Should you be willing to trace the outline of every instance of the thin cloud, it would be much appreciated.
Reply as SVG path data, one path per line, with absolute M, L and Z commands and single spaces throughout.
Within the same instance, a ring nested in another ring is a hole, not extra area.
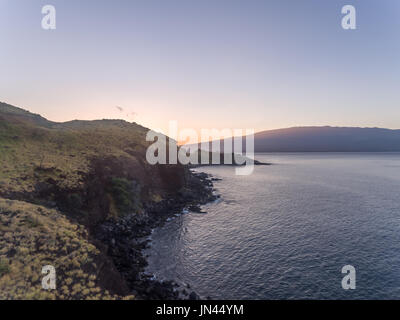
M 137 113 L 132 111 L 130 112 L 129 110 L 125 110 L 123 107 L 119 106 L 115 106 L 115 107 L 120 113 L 124 114 L 123 118 L 124 117 L 131 120 L 135 118 L 137 115 Z

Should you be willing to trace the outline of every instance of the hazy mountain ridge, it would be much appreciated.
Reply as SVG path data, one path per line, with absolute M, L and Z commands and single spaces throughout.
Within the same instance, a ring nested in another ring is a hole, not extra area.
M 254 135 L 254 150 L 256 153 L 269 152 L 400 152 L 400 130 L 396 130 L 379 128 L 342 127 L 320 126 L 309 126 L 307 127 L 295 127 L 282 129 L 270 130 L 259 132 Z M 246 137 L 242 137 L 242 149 L 246 151 Z M 198 146 L 207 151 L 211 150 L 211 142 L 206 147 Z M 220 140 L 222 151 L 224 147 L 224 140 Z
M 400 151 L 400 130 L 395 130 L 379 128 L 338 127 L 323 126 L 325 127 L 297 127 L 259 132 L 255 134 L 254 146 L 256 152 L 396 152 Z

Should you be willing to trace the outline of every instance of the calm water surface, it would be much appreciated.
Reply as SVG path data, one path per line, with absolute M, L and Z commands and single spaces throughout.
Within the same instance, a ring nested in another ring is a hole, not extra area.
M 271 166 L 259 166 L 251 176 L 236 176 L 232 167 L 210 167 L 198 169 L 223 179 L 214 183 L 222 201 L 204 206 L 205 214 L 188 213 L 175 218 L 153 232 L 149 260 L 148 272 L 154 273 L 158 279 L 174 279 L 182 283 L 189 283 L 198 294 L 218 299 L 383 299 L 400 299 L 400 154 L 259 154 L 256 159 L 275 164 Z M 349 263 L 357 269 L 357 290 L 343 290 L 341 286 L 341 268 Z

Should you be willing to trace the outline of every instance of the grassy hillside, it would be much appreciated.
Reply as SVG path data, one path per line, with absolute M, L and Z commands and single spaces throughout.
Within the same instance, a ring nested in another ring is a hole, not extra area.
M 125 281 L 115 269 L 113 262 L 106 254 L 108 248 L 93 238 L 92 231 L 101 223 L 131 214 L 143 215 L 144 208 L 155 204 L 184 189 L 187 169 L 180 165 L 168 166 L 150 166 L 144 158 L 148 143 L 144 140 L 148 129 L 135 124 L 120 120 L 74 121 L 62 123 L 51 122 L 42 117 L 4 103 L 0 104 L 0 299 L 48 298 L 71 299 L 132 297 Z M 56 265 L 59 281 L 56 291 L 46 292 L 40 288 L 41 267 L 46 264 Z
M 101 212 L 115 216 L 133 209 L 140 209 L 144 202 L 161 200 L 171 191 L 183 186 L 184 168 L 180 166 L 150 166 L 145 159 L 145 154 L 148 143 L 144 140 L 148 129 L 135 124 L 120 120 L 74 121 L 63 123 L 50 122 L 41 117 L 2 103 L 0 107 L 0 164 L 2 169 L 0 173 L 0 196 L 51 206 L 57 203 L 61 208 L 68 209 L 81 222 L 93 223 L 93 219 L 83 222 L 84 217 L 79 217 L 79 213 L 91 214 L 92 201 L 101 196 L 108 200 L 102 204 Z M 128 198 L 137 199 L 137 203 L 127 203 Z M 95 209 L 98 215 L 99 210 Z
M 58 211 L 34 205 L 24 202 L 0 199 L 0 299 L 108 299 L 135 298 L 131 296 L 123 296 L 112 294 L 104 288 L 104 284 L 110 276 L 106 273 L 111 272 L 118 276 L 111 264 L 94 245 L 88 242 L 88 234 L 84 227 L 70 222 Z M 55 267 L 57 274 L 56 290 L 48 291 L 42 289 L 41 280 L 43 276 L 41 273 L 42 267 L 49 264 Z
M 32 191 L 39 178 L 61 177 L 60 182 L 65 187 L 74 187 L 80 184 L 80 173 L 88 172 L 91 158 L 112 155 L 116 157 L 123 156 L 135 161 L 137 155 L 142 156 L 145 149 L 145 135 L 147 130 L 140 126 L 119 120 L 85 121 L 73 121 L 65 123 L 55 123 L 48 121 L 41 117 L 5 104 L 1 102 L 0 107 L 0 162 L 3 169 L 0 176 L 2 183 L 0 192 L 5 190 L 19 192 Z

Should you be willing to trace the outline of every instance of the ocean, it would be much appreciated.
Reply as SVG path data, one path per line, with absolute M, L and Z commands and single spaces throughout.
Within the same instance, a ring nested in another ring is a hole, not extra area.
M 214 182 L 216 191 L 222 198 L 216 202 L 202 206 L 206 214 L 191 213 L 179 215 L 153 232 L 151 246 L 147 251 L 149 264 L 147 272 L 155 275 L 157 279 L 174 280 L 182 284 L 187 284 L 201 296 L 216 299 L 400 299 L 400 153 L 277 153 L 273 154 L 257 154 L 256 159 L 265 162 L 271 162 L 272 166 L 257 166 L 251 176 L 236 176 L 233 167 L 225 166 L 203 167 L 195 170 L 208 173 L 223 180 Z M 347 290 L 342 289 L 342 268 L 346 265 L 353 265 L 356 271 L 356 289 Z

